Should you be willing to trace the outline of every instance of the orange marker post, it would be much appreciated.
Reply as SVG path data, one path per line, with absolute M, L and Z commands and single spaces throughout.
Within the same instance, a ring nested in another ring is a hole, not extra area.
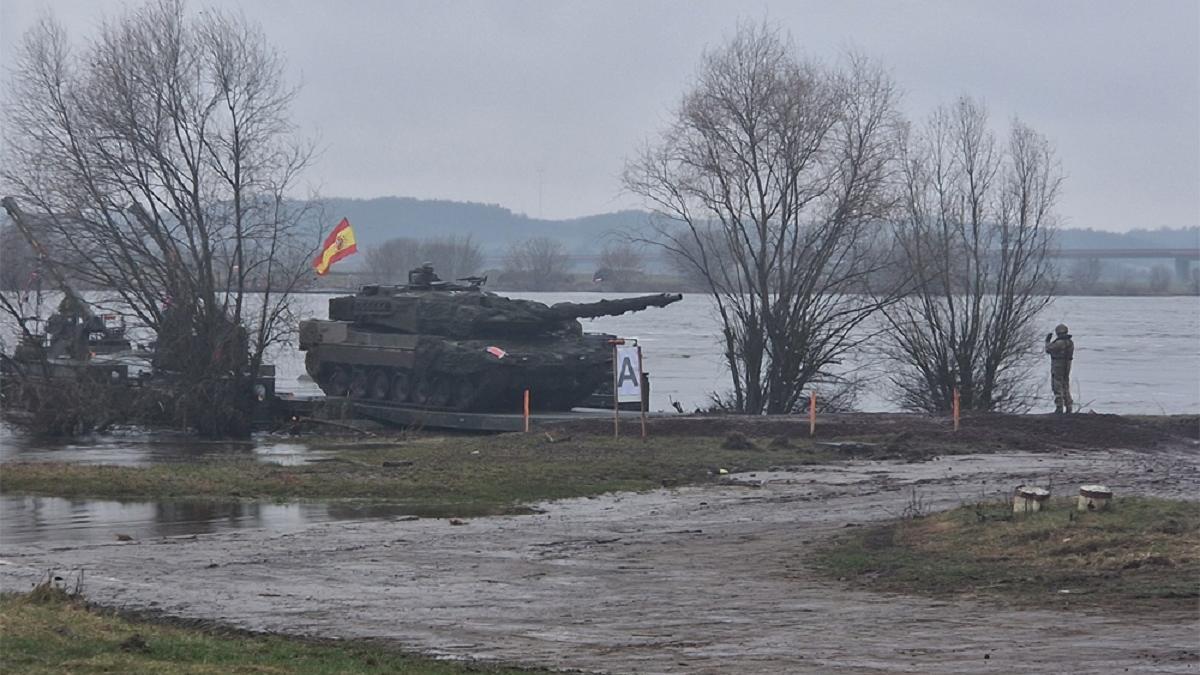
M 814 389 L 810 394 L 809 416 L 810 428 L 810 437 L 815 435 L 816 417 L 816 404 L 817 396 Z
M 952 409 L 953 419 L 953 427 L 955 432 L 959 431 L 960 417 L 960 393 L 957 387 L 953 391 Z
M 523 406 L 524 428 L 525 433 L 529 433 L 530 431 L 531 394 L 529 389 L 524 389 Z

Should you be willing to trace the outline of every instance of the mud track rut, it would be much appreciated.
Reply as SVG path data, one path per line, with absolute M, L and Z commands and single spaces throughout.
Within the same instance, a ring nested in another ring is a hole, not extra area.
M 1194 498 L 1200 477 L 1194 448 L 1147 453 L 1117 451 L 956 456 L 918 464 L 859 462 L 733 477 L 744 484 L 703 486 L 548 503 L 542 515 L 478 519 L 453 527 L 446 520 L 376 521 L 317 525 L 289 534 L 246 531 L 207 536 L 82 546 L 0 546 L 0 589 L 25 590 L 48 570 L 84 570 L 87 596 L 100 604 L 292 635 L 378 639 L 428 654 L 604 672 L 954 672 L 1198 672 L 1199 616 L 1124 616 L 1117 611 L 1080 613 L 1004 609 L 968 600 L 941 602 L 923 598 L 865 593 L 815 577 L 801 561 L 815 541 L 847 525 L 899 516 L 916 491 L 928 508 L 943 508 L 1006 490 L 1027 480 L 1060 485 L 1060 495 L 1085 482 L 1104 482 L 1121 492 Z

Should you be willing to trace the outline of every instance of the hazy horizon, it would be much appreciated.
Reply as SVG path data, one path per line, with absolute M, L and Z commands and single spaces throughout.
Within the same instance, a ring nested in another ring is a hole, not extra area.
M 322 194 L 319 199 L 325 201 L 355 200 L 360 201 L 389 200 L 415 200 L 421 202 L 448 202 L 457 204 L 504 209 L 519 217 L 548 222 L 559 222 L 588 219 L 600 216 L 612 215 L 623 212 L 639 212 L 649 214 L 649 210 L 636 204 L 594 213 L 582 213 L 578 215 L 550 216 L 541 217 L 512 208 L 504 204 L 467 199 L 455 199 L 432 197 L 416 197 L 411 195 L 389 194 L 359 197 L 331 194 Z M 1116 234 L 1125 234 L 1137 231 L 1183 231 L 1200 230 L 1200 222 L 1193 221 L 1193 223 L 1176 226 L 1134 226 L 1124 230 L 1104 230 L 1084 225 L 1062 224 L 1059 228 L 1067 230 L 1093 230 L 1098 232 Z
M 1014 115 L 1050 137 L 1068 177 L 1058 210 L 1066 227 L 1119 231 L 1200 225 L 1200 4 L 1192 1 L 1011 3 L 941 2 L 687 2 L 683 0 L 596 3 L 517 0 L 451 3 L 358 0 L 342 3 L 219 0 L 189 3 L 195 12 L 208 5 L 237 10 L 258 23 L 287 61 L 289 78 L 303 87 L 292 111 L 302 133 L 317 138 L 322 152 L 306 179 L 326 197 L 370 198 L 394 196 L 494 204 L 535 218 L 567 219 L 643 206 L 620 190 L 619 175 L 625 159 L 661 129 L 695 73 L 703 49 L 716 46 L 742 21 L 768 20 L 788 32 L 805 55 L 831 61 L 848 47 L 881 60 L 906 93 L 904 111 L 914 121 L 962 93 L 986 100 L 999 133 Z M 7 70 L 21 35 L 47 6 L 78 40 L 91 36 L 101 19 L 141 2 L 69 0 L 0 0 L 0 59 Z

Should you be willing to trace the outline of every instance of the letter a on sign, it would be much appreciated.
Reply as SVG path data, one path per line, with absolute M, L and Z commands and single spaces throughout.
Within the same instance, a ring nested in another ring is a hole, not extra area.
M 615 365 L 617 374 L 616 378 L 617 402 L 636 402 L 641 401 L 641 360 L 637 346 L 618 346 L 616 350 L 617 360 Z

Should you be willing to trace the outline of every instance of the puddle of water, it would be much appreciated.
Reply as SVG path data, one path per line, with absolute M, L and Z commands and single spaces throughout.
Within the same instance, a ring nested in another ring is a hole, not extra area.
M 82 500 L 28 496 L 2 496 L 0 500 L 0 545 L 71 543 L 69 544 L 117 542 L 117 535 L 124 535 L 140 540 L 171 536 L 205 534 L 260 527 L 271 534 L 300 529 L 312 523 L 370 518 L 392 518 L 412 513 L 413 508 L 398 505 L 360 504 L 288 503 L 185 501 L 148 502 L 124 502 L 100 500 Z
M 57 440 L 37 438 L 25 434 L 0 421 L 0 463 L 12 461 L 36 461 L 135 466 L 203 460 L 250 459 L 284 465 L 297 465 L 330 456 L 330 452 L 311 448 L 305 443 L 264 435 L 245 442 L 230 441 L 208 442 L 183 434 L 135 429 L 121 429 L 82 438 Z
M 384 518 L 415 513 L 412 506 L 333 503 L 299 503 L 187 501 L 135 502 L 0 495 L 0 544 L 116 542 L 118 534 L 140 539 L 210 533 L 256 527 L 272 533 L 298 529 L 313 523 L 351 519 Z M 254 460 L 281 465 L 299 465 L 332 456 L 333 451 L 313 448 L 301 441 L 265 435 L 243 442 L 206 442 L 184 434 L 128 429 L 76 439 L 58 440 L 35 438 L 0 422 L 0 471 L 4 462 L 39 461 L 110 465 L 132 467 L 202 461 Z

